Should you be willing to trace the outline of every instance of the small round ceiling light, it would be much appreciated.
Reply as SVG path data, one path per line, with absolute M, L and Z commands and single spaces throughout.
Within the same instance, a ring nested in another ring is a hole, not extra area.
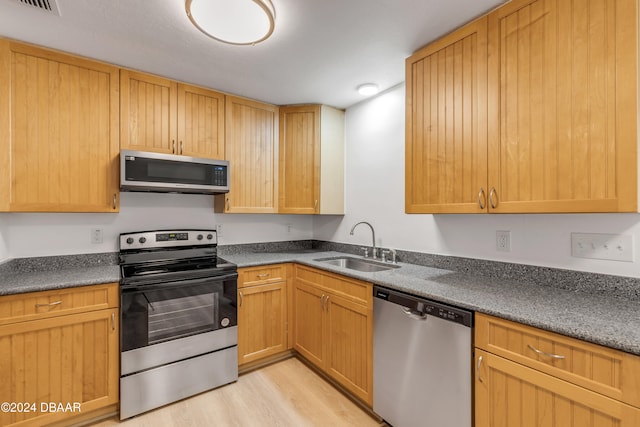
M 225 43 L 237 45 L 253 45 L 265 40 L 273 33 L 275 22 L 275 11 L 270 0 L 186 0 L 185 6 L 187 15 L 191 21 L 198 29 L 211 38 Z
M 376 94 L 379 92 L 379 88 L 377 84 L 371 83 L 366 83 L 358 86 L 357 89 L 360 94 L 366 96 L 371 96 Z

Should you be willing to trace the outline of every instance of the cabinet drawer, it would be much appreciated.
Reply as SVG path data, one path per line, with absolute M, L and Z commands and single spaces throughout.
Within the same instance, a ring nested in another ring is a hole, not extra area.
M 348 278 L 309 267 L 296 265 L 296 279 L 306 282 L 336 293 L 348 299 L 370 306 L 373 304 L 372 287 L 370 283 Z
M 19 322 L 46 318 L 89 311 L 118 307 L 118 283 L 69 288 L 4 296 L 0 297 L 0 325 Z
M 286 264 L 274 264 L 264 266 L 244 268 L 239 268 L 238 271 L 239 276 L 238 285 L 239 288 L 263 284 L 273 283 L 283 281 L 286 279 Z
M 476 346 L 487 351 L 554 376 L 596 392 L 635 406 L 640 408 L 640 357 L 620 351 L 528 326 L 482 314 L 476 313 L 476 325 L 475 336 Z

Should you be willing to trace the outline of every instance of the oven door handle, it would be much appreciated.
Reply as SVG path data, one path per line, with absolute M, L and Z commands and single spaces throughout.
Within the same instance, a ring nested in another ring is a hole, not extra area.
M 123 292 L 146 292 L 156 290 L 180 287 L 188 285 L 194 285 L 202 283 L 213 282 L 211 281 L 217 282 L 229 280 L 237 280 L 238 274 L 234 272 L 230 274 L 182 280 L 172 280 L 168 282 L 151 284 L 135 284 L 121 285 L 120 287 Z

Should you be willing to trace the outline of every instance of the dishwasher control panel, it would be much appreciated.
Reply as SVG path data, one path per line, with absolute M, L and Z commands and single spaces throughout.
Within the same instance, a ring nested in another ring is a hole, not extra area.
M 446 304 L 417 297 L 377 286 L 373 286 L 374 297 L 408 308 L 412 313 L 431 315 L 469 327 L 473 327 L 473 312 L 455 307 Z

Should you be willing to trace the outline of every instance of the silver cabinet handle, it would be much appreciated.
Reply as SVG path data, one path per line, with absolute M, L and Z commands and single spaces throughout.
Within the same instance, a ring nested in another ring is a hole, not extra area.
M 114 193 L 113 198 L 113 209 L 115 210 L 117 207 L 117 195 L 118 194 Z
M 405 307 L 402 307 L 402 311 L 405 312 L 403 313 L 412 319 L 420 321 L 426 321 L 428 315 L 425 313 L 418 312 L 409 308 Z
M 318 201 L 316 198 L 314 205 L 314 210 L 317 210 L 318 206 Z
M 270 275 L 270 273 L 266 273 L 262 274 L 258 274 L 257 276 L 258 278 L 262 278 L 269 277 Z
M 540 355 L 555 359 L 565 359 L 565 356 L 556 354 L 547 353 L 535 348 L 529 344 L 528 343 L 528 348 Z
M 481 187 L 479 192 L 478 195 L 478 203 L 481 210 L 485 209 L 486 205 L 486 198 L 484 189 Z
M 115 313 L 112 313 L 111 316 L 111 327 L 112 331 L 115 331 Z
M 324 310 L 324 301 L 325 295 L 323 294 L 320 299 L 321 305 L 321 309 Z
M 482 383 L 484 382 L 481 376 L 480 371 L 481 365 L 483 360 L 483 356 L 479 356 L 478 359 L 476 373 L 477 378 L 480 383 Z
M 239 306 L 242 307 L 243 300 L 243 296 L 242 291 L 240 291 L 238 292 L 239 296 Z
M 489 203 L 492 209 L 494 209 L 496 208 L 498 203 L 497 202 L 498 197 L 497 196 L 497 192 L 495 188 L 496 187 L 492 187 L 489 194 Z M 494 202 L 494 195 L 496 199 L 496 202 Z
M 327 295 L 325 299 L 325 309 L 328 310 L 328 305 L 330 297 L 330 295 Z
M 35 304 L 36 309 L 37 308 L 42 307 L 50 307 L 59 305 L 63 302 L 61 300 L 50 303 L 44 304 Z

